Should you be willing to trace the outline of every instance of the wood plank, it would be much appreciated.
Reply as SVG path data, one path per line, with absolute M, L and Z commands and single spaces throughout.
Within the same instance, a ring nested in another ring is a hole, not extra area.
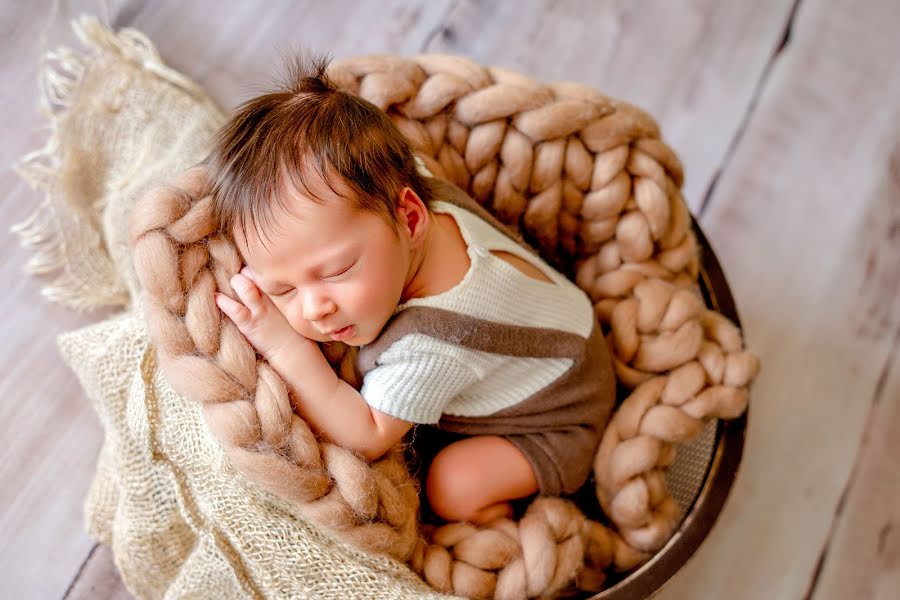
M 684 195 L 696 212 L 743 120 L 768 60 L 780 40 L 794 0 L 767 0 L 751 3 L 698 0 L 679 2 L 656 0 L 641 2 L 524 0 L 520 2 L 476 2 L 465 0 L 458 3 L 427 48 L 431 52 L 445 52 L 465 55 L 485 65 L 508 67 L 543 81 L 575 81 L 591 85 L 609 95 L 639 105 L 659 121 L 664 137 L 684 162 L 686 177 Z
M 900 321 L 900 235 L 900 190 L 897 165 L 900 154 L 900 84 L 895 63 L 900 47 L 895 25 L 900 21 L 900 5 L 893 1 L 807 0 L 801 3 L 790 41 L 779 58 L 729 170 L 724 173 L 703 222 L 731 282 L 743 318 L 749 345 L 762 356 L 763 370 L 752 392 L 748 440 L 740 476 L 717 526 L 693 559 L 659 598 L 800 598 L 807 591 L 862 439 L 864 427 Z M 883 595 L 897 597 L 896 581 L 885 575 Z M 896 423 L 887 428 L 896 435 Z
M 135 597 L 127 590 L 113 561 L 113 553 L 108 546 L 98 544 L 91 551 L 77 578 L 64 596 L 64 600 L 130 600 Z
M 0 459 L 0 567 L 0 598 L 61 597 L 93 544 L 84 531 L 82 506 L 91 479 L 102 434 L 97 419 L 72 372 L 62 362 L 55 344 L 55 335 L 97 319 L 76 313 L 42 300 L 39 281 L 21 273 L 29 255 L 10 234 L 0 236 L 0 282 L 4 291 L 0 303 L 4 344 L 0 345 Z M 5 167 L 44 143 L 46 122 L 37 109 L 37 65 L 45 39 L 74 40 L 65 22 L 83 9 L 102 14 L 104 9 L 101 0 L 76 0 L 65 3 L 19 3 L 0 13 L 0 48 L 4 57 L 16 57 L 0 63 L 0 96 L 6 109 L 0 113 L 0 125 L 4 132 L 4 142 L 0 147 L 0 161 Z M 4 230 L 27 217 L 38 203 L 40 196 L 7 168 L 0 175 L 0 185 L 4 191 L 0 218 Z
M 817 600 L 842 600 L 848 598 L 864 598 L 874 600 L 892 600 L 900 594 L 900 474 L 895 459 L 900 455 L 900 350 L 897 346 L 898 332 L 889 369 L 879 383 L 875 403 L 870 414 L 863 443 L 846 496 L 842 501 L 821 571 L 811 585 L 809 596 Z
M 430 1 L 418 0 L 363 1 L 339 0 L 328 2 L 282 0 L 265 3 L 265 11 L 253 2 L 230 3 L 225 11 L 220 1 L 208 0 L 186 3 L 169 0 L 164 2 L 140 2 L 112 17 L 116 27 L 133 27 L 143 32 L 154 42 L 167 64 L 185 73 L 199 83 L 224 107 L 229 108 L 257 94 L 259 88 L 276 73 L 280 56 L 289 51 L 304 48 L 338 57 L 375 53 L 417 54 L 450 7 L 451 0 Z

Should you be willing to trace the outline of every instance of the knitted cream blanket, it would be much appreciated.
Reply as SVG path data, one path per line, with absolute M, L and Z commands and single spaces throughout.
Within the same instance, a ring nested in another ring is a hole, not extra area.
M 577 282 L 589 293 L 610 333 L 619 381 L 634 389 L 610 425 L 595 462 L 597 495 L 616 530 L 588 520 L 570 503 L 549 498 L 534 502 L 520 523 L 505 521 L 481 529 L 458 523 L 421 533 L 415 523 L 417 497 L 397 451 L 370 466 L 342 449 L 317 442 L 290 408 L 281 380 L 206 308 L 205 299 L 238 268 L 230 241 L 214 234 L 201 170 L 171 178 L 204 156 L 208 139 L 225 118 L 198 86 L 162 64 L 151 43 L 136 31 L 112 32 L 85 18 L 75 26 L 89 53 L 57 50 L 44 74 L 45 99 L 53 127 L 47 147 L 24 158 L 19 171 L 48 195 L 33 217 L 16 229 L 35 253 L 29 270 L 51 276 L 45 295 L 78 310 L 123 305 L 124 314 L 59 338 L 64 357 L 79 376 L 104 425 L 106 436 L 85 510 L 90 534 L 112 547 L 126 586 L 140 597 L 428 597 L 435 589 L 478 597 L 517 598 L 556 593 L 575 583 L 584 590 L 600 588 L 605 567 L 633 568 L 666 542 L 678 520 L 663 477 L 677 444 L 696 435 L 706 419 L 740 415 L 759 363 L 743 349 L 739 332 L 721 316 L 704 308 L 692 286 L 697 277 L 697 252 L 680 192 L 681 167 L 646 114 L 579 85 L 543 86 L 519 75 L 450 57 L 375 57 L 335 63 L 331 71 L 338 83 L 383 107 L 403 106 L 393 117 L 433 171 L 468 189 L 506 222 L 521 222 L 546 256 L 578 265 Z M 236 429 L 220 415 L 237 409 L 261 421 L 249 429 Z M 352 353 L 328 357 L 349 378 Z M 256 393 L 256 405 L 236 402 L 223 389 L 244 397 L 248 388 Z M 148 318 L 132 305 L 144 289 Z M 133 256 L 126 231 L 130 214 Z

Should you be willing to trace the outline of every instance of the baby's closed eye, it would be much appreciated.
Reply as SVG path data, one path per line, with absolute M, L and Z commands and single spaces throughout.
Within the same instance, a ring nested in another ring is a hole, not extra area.
M 325 279 L 333 279 L 345 274 L 349 272 L 359 261 L 355 260 L 348 265 L 339 269 L 331 274 L 323 277 Z

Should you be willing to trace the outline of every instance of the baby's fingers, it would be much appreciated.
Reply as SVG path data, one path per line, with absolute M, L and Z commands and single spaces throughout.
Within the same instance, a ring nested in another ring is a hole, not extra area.
M 250 312 L 253 319 L 265 319 L 272 315 L 279 314 L 269 297 L 260 290 L 252 279 L 241 273 L 233 276 L 230 282 L 239 300 Z
M 253 281 L 244 275 L 240 274 L 235 274 L 229 282 L 243 304 L 253 312 L 261 305 L 263 298 L 261 293 Z
M 215 301 L 218 307 L 242 330 L 250 324 L 252 316 L 250 312 L 244 305 L 221 293 L 215 293 Z

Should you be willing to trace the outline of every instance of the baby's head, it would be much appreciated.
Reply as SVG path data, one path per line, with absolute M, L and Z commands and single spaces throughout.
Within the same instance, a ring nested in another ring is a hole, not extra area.
M 214 189 L 214 213 L 222 229 L 232 234 L 257 286 L 268 295 L 297 331 L 316 341 L 341 340 L 354 346 L 372 342 L 404 296 L 417 268 L 430 223 L 428 185 L 418 170 L 411 147 L 384 112 L 361 98 L 338 90 L 325 74 L 326 61 L 309 62 L 298 58 L 289 67 L 285 84 L 242 105 L 219 132 L 207 162 Z

